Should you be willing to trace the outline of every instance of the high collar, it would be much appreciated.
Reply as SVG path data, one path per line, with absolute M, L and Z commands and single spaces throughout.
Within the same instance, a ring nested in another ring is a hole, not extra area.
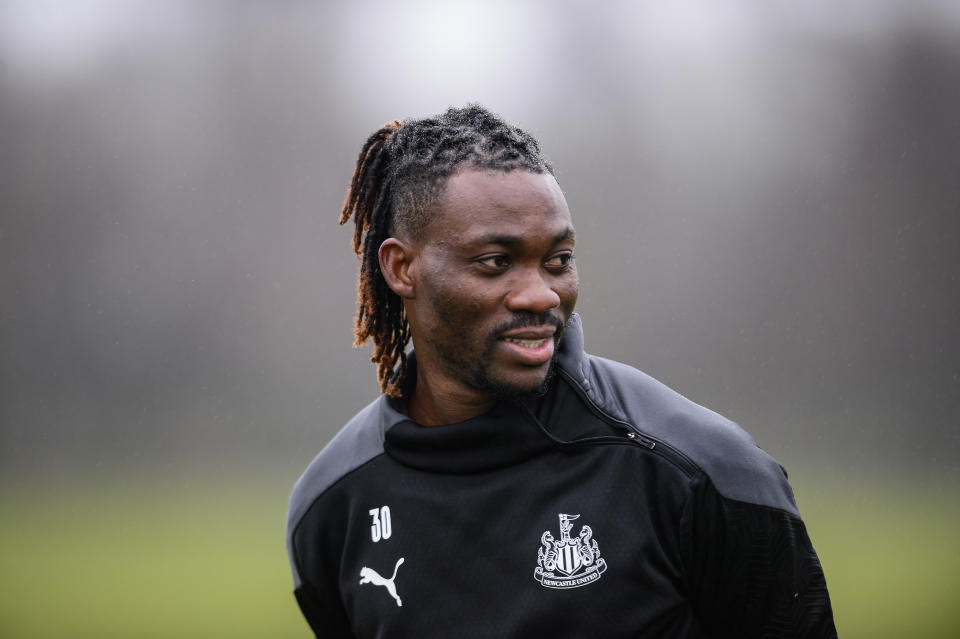
M 550 400 L 558 385 L 557 374 L 544 397 L 534 400 L 498 402 L 489 412 L 461 422 L 437 426 L 421 426 L 409 418 L 405 399 L 381 397 L 381 408 L 385 433 L 384 448 L 389 455 L 404 465 L 434 472 L 453 473 L 479 472 L 518 463 L 556 446 L 555 440 L 547 434 L 535 415 L 537 403 Z M 572 314 L 566 325 L 558 347 L 556 365 L 578 379 L 581 377 L 580 366 L 583 356 L 583 335 L 579 315 Z M 415 358 L 411 357 L 409 379 L 416 380 Z

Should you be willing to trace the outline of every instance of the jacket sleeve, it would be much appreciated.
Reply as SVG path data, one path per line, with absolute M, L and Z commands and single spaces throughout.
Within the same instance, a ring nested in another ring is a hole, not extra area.
M 824 575 L 803 523 L 795 514 L 777 508 L 728 499 L 719 494 L 707 476 L 701 475 L 693 481 L 693 491 L 682 517 L 681 528 L 684 541 L 688 591 L 700 622 L 711 637 L 809 639 L 833 638 L 837 636 Z
M 339 604 L 339 600 L 321 592 L 311 582 L 302 582 L 300 586 L 295 589 L 294 593 L 299 606 L 308 624 L 316 637 L 326 639 L 352 639 L 354 635 L 351 634 L 345 613 Z
M 350 624 L 340 596 L 337 577 L 339 563 L 335 550 L 336 545 L 328 529 L 320 526 L 317 508 L 311 508 L 300 522 L 292 528 L 288 542 L 288 548 L 294 579 L 296 600 L 310 627 L 319 639 L 353 639 Z

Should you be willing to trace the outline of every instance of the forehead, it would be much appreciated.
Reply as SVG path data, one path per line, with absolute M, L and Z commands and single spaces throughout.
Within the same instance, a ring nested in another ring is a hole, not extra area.
M 494 232 L 534 239 L 543 233 L 552 237 L 567 229 L 572 229 L 572 221 L 566 201 L 556 180 L 551 174 L 517 170 L 507 172 L 469 169 L 460 171 L 448 179 L 424 238 L 428 242 L 463 244 L 479 237 L 488 236 Z

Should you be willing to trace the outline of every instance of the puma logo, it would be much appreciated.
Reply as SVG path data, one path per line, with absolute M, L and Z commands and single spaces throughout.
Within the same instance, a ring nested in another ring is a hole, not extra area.
M 383 577 L 371 568 L 363 567 L 360 572 L 360 579 L 359 584 L 363 584 L 372 583 L 377 586 L 384 586 L 388 592 L 396 601 L 398 607 L 402 607 L 401 599 L 398 596 L 394 582 L 399 567 L 405 561 L 402 556 L 397 562 L 392 576 L 388 579 Z

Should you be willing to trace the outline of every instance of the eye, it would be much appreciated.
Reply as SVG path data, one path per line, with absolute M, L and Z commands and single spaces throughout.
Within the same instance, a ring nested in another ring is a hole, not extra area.
M 508 257 L 502 254 L 498 254 L 481 258 L 477 260 L 478 263 L 489 269 L 498 270 L 502 270 L 506 268 L 510 265 L 510 261 Z
M 569 265 L 573 257 L 573 252 L 562 252 L 553 256 L 545 262 L 546 267 L 553 270 L 565 270 Z

